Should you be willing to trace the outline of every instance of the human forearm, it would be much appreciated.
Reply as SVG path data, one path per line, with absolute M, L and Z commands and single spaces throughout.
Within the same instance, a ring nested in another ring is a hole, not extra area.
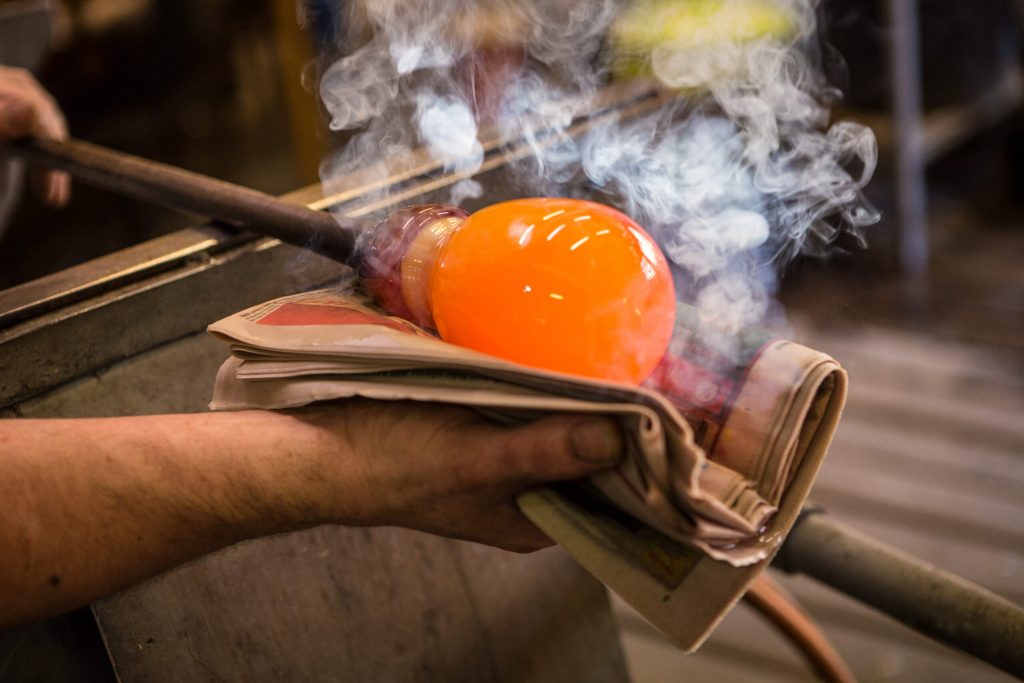
M 0 621 L 10 623 L 45 616 L 82 604 L 241 539 L 307 526 L 323 521 L 327 511 L 314 500 L 328 487 L 322 480 L 321 450 L 313 447 L 324 435 L 294 415 L 256 411 L 239 413 L 158 416 L 91 420 L 0 420 L 0 452 L 4 460 L 0 488 L 6 521 L 0 527 L 0 604 L 5 605 Z M 330 444 L 339 461 L 347 457 L 341 443 Z
M 578 478 L 615 464 L 624 449 L 617 427 L 608 419 L 571 415 L 553 416 L 516 428 L 494 425 L 470 410 L 450 406 L 354 400 L 288 412 L 255 411 L 82 420 L 0 420 L 0 499 L 5 507 L 0 522 L 0 626 L 41 618 L 87 603 L 174 566 L 240 540 L 329 522 L 353 525 L 396 525 L 526 552 L 550 545 L 550 541 L 520 513 L 514 502 L 519 492 L 541 483 Z

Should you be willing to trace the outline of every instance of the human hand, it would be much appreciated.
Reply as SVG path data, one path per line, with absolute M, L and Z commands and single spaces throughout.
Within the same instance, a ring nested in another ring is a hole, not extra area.
M 19 562 L 0 562 L 0 628 L 53 615 L 90 602 L 177 565 L 241 540 L 331 523 L 354 525 L 395 525 L 526 552 L 552 544 L 517 508 L 514 499 L 520 492 L 546 482 L 575 479 L 614 465 L 624 455 L 623 437 L 611 419 L 576 415 L 552 416 L 521 427 L 497 426 L 467 408 L 421 403 L 354 399 L 289 411 L 247 411 L 82 419 L 0 419 L 0 499 L 5 503 L 0 522 L 0 557 L 18 555 Z
M 624 441 L 618 426 L 609 418 L 574 415 L 555 415 L 518 428 L 498 425 L 465 408 L 408 402 L 368 401 L 353 398 L 339 407 L 328 405 L 296 411 L 295 416 L 320 430 L 316 448 L 326 451 L 326 481 L 343 482 L 322 495 L 332 521 L 353 525 L 395 525 L 491 545 L 518 552 L 528 552 L 552 545 L 552 541 L 520 512 L 514 500 L 519 493 L 543 483 L 576 479 L 615 465 L 624 455 Z M 354 454 L 353 458 L 331 458 L 336 451 Z
M 59 140 L 66 139 L 68 134 L 65 120 L 57 103 L 27 70 L 0 65 L 0 142 L 31 136 Z M 49 204 L 56 207 L 64 206 L 70 198 L 70 177 L 63 171 L 47 171 L 41 175 L 40 182 L 42 198 Z

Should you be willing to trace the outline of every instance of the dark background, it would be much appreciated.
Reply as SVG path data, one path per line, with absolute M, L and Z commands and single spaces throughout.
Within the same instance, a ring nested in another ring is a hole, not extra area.
M 218 0 L 200 3 L 169 0 L 77 0 L 61 3 L 54 46 L 36 71 L 38 79 L 62 105 L 72 136 L 279 195 L 317 180 L 315 155 L 300 158 L 302 143 L 315 143 L 321 132 L 313 95 L 301 85 L 302 56 L 309 53 L 307 39 L 298 25 L 294 3 L 263 0 Z M 71 204 L 58 212 L 41 205 L 33 195 L 25 198 L 0 240 L 0 287 L 7 287 L 194 223 L 195 219 L 75 184 Z
M 339 32 L 328 2 L 304 3 L 321 9 L 316 25 L 299 27 L 295 0 L 213 0 L 201 3 L 166 0 L 70 0 L 60 3 L 54 45 L 36 72 L 65 110 L 73 136 L 276 194 L 317 182 L 317 166 L 330 143 L 315 93 L 314 43 Z M 831 0 L 821 8 L 829 45 L 824 61 L 831 80 L 847 94 L 835 116 L 863 120 L 875 127 L 883 143 L 881 165 L 868 191 L 883 213 L 882 223 L 868 230 L 868 249 L 843 241 L 824 258 L 800 258 L 788 269 L 781 294 L 789 306 L 849 319 L 880 317 L 952 336 L 1021 348 L 1016 330 L 1024 319 L 1024 279 L 1016 256 L 1024 252 L 1020 222 L 1024 180 L 1024 118 L 1017 107 L 985 125 L 963 131 L 956 146 L 927 165 L 931 257 L 926 275 L 911 282 L 899 269 L 887 113 L 890 90 L 885 3 Z M 27 195 L 0 239 L 0 288 L 8 287 L 185 226 L 197 220 L 78 184 L 69 207 L 55 212 Z M 1000 1 L 921 0 L 921 93 L 926 119 L 968 108 L 1020 67 L 1019 3 Z

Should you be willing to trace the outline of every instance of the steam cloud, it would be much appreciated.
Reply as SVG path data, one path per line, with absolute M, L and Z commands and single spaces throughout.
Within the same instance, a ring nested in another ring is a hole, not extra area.
M 638 57 L 661 84 L 682 94 L 676 103 L 649 116 L 598 127 L 578 138 L 564 133 L 575 118 L 593 108 L 599 91 L 610 78 L 609 36 L 623 3 L 607 0 L 492 2 L 464 0 L 363 0 L 356 20 L 370 37 L 324 71 L 320 90 L 334 129 L 355 131 L 347 146 L 324 163 L 321 169 L 327 192 L 334 191 L 339 178 L 359 170 L 366 181 L 387 176 L 390 162 L 422 148 L 449 170 L 472 173 L 484 161 L 480 129 L 490 124 L 531 146 L 532 156 L 519 164 L 518 183 L 523 195 L 571 196 L 585 191 L 622 209 L 653 234 L 680 272 L 680 291 L 723 339 L 767 316 L 780 271 L 800 252 L 821 251 L 845 231 L 859 237 L 879 217 L 860 192 L 874 171 L 878 151 L 869 129 L 846 121 L 829 126 L 829 106 L 839 98 L 816 66 L 820 48 L 813 0 L 691 0 L 697 4 L 742 12 L 756 5 L 786 17 L 788 29 L 751 37 L 724 24 L 692 28 L 688 45 L 654 44 Z M 465 180 L 452 188 L 452 204 L 482 194 L 475 180 Z M 381 162 L 367 171 L 368 160 Z M 486 89 L 500 87 L 500 97 Z

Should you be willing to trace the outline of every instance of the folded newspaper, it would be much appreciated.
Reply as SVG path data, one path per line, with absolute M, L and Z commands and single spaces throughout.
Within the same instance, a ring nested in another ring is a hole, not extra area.
M 767 564 L 795 520 L 825 454 L 845 399 L 846 374 L 832 358 L 790 341 L 753 338 L 745 340 L 738 359 L 723 360 L 704 345 L 684 306 L 680 308 L 680 331 L 669 354 L 644 389 L 529 368 L 446 343 L 403 319 L 386 316 L 350 284 L 284 297 L 242 311 L 209 326 L 209 332 L 229 342 L 231 355 L 218 372 L 211 408 L 217 410 L 255 408 L 278 409 L 355 396 L 381 400 L 418 400 L 471 406 L 498 422 L 519 423 L 557 412 L 598 413 L 615 417 L 627 436 L 627 456 L 618 467 L 582 481 L 541 488 L 519 496 L 523 512 L 591 572 L 631 604 L 679 647 L 688 651 L 697 648 Z

